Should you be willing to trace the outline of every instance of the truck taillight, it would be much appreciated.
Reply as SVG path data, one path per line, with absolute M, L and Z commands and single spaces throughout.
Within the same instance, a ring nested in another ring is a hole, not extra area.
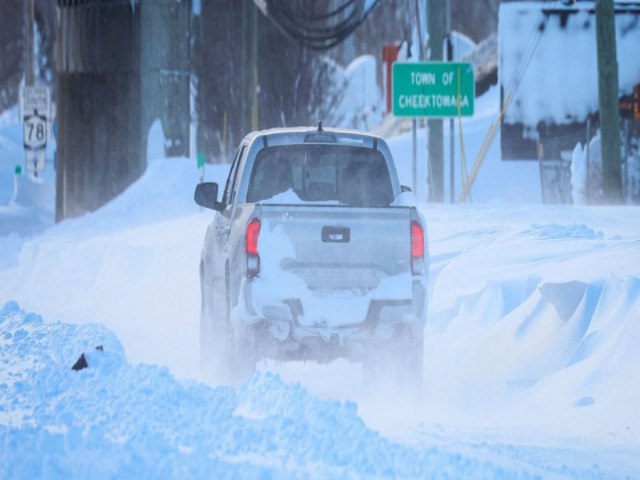
M 411 222 L 411 268 L 413 274 L 422 274 L 424 271 L 424 233 L 422 227 L 416 222 Z
M 247 226 L 245 243 L 246 263 L 247 275 L 252 277 L 258 275 L 260 268 L 260 259 L 258 251 L 258 240 L 260 229 L 260 219 L 252 219 Z

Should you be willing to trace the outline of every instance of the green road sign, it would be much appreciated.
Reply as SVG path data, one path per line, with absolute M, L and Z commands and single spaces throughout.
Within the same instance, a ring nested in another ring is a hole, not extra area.
M 475 85 L 473 67 L 468 63 L 431 62 L 421 63 L 397 63 L 393 63 L 393 76 L 392 80 L 393 96 L 393 114 L 397 116 L 412 117 L 441 117 L 472 116 L 474 111 Z

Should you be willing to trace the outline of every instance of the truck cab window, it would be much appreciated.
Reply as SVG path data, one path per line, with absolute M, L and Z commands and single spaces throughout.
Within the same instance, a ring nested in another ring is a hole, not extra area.
M 302 202 L 330 202 L 353 206 L 388 206 L 393 200 L 393 191 L 386 163 L 381 153 L 370 148 L 355 147 L 339 145 L 287 145 L 268 147 L 259 152 L 254 163 L 246 199 L 250 203 L 266 201 L 283 192 L 292 190 Z
M 233 202 L 235 196 L 234 194 L 237 189 L 236 180 L 239 164 L 245 149 L 245 146 L 241 146 L 238 150 L 235 156 L 232 164 L 230 170 L 225 186 L 222 202 L 226 204 Z

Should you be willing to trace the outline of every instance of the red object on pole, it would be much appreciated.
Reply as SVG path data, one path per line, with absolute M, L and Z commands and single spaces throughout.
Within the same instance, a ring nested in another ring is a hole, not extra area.
M 386 79 L 386 113 L 390 113 L 392 109 L 392 65 L 397 59 L 400 46 L 399 44 L 393 44 L 389 45 L 383 45 L 382 58 L 385 65 Z

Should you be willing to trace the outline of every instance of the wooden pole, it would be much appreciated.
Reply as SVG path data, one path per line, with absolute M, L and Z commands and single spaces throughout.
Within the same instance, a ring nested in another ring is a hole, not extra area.
M 599 116 L 600 120 L 603 186 L 604 202 L 614 204 L 622 202 L 622 183 L 620 150 L 621 146 L 618 82 L 618 69 L 616 47 L 615 17 L 613 0 L 596 0 L 595 5 L 599 100 Z
M 442 119 L 430 119 L 427 121 L 428 127 L 428 151 L 429 173 L 429 201 L 434 202 L 444 202 L 444 152 L 443 123 Z M 427 16 L 430 52 L 429 59 L 432 61 L 443 61 L 443 43 L 447 21 L 446 15 L 447 11 L 446 0 L 428 0 L 427 7 Z

